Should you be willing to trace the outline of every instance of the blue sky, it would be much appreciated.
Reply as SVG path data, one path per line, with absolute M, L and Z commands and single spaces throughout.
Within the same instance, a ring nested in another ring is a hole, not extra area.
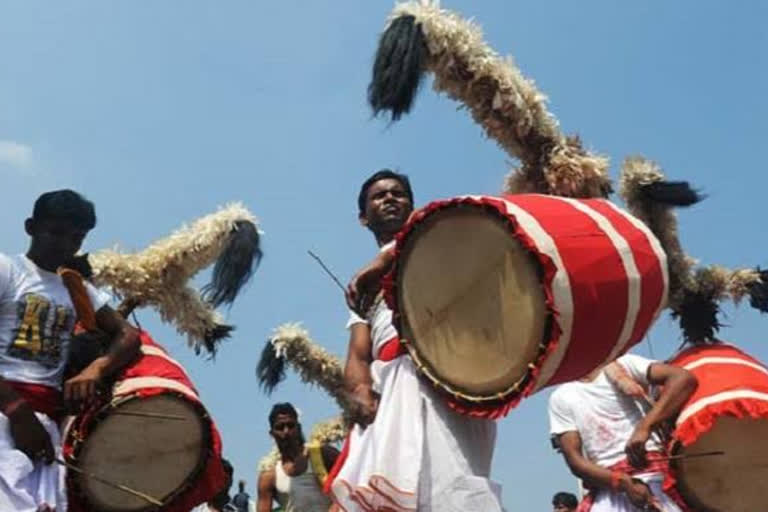
M 303 412 L 306 426 L 337 412 L 322 392 L 302 386 L 292 375 L 271 399 L 259 391 L 253 370 L 270 330 L 283 322 L 302 321 L 317 340 L 342 357 L 346 352 L 345 309 L 341 294 L 305 252 L 313 248 L 345 280 L 376 251 L 372 237 L 357 224 L 355 200 L 361 180 L 380 167 L 395 167 L 411 176 L 418 203 L 465 193 L 497 194 L 509 160 L 454 103 L 424 87 L 412 115 L 394 126 L 372 118 L 364 100 L 376 40 L 393 3 L 350 1 L 108 2 L 80 1 L 43 3 L 2 0 L 0 22 L 0 252 L 16 253 L 27 247 L 22 224 L 39 192 L 71 186 L 96 201 L 99 223 L 86 244 L 92 250 L 115 245 L 134 250 L 228 201 L 241 200 L 262 220 L 266 256 L 250 288 L 226 315 L 239 328 L 214 362 L 196 358 L 181 339 L 150 310 L 140 312 L 140 321 L 186 365 L 224 435 L 226 455 L 253 490 L 257 460 L 269 450 L 266 416 L 273 401 L 292 400 Z M 484 27 L 489 43 L 502 53 L 514 55 L 520 67 L 551 97 L 551 108 L 567 132 L 578 132 L 588 146 L 611 157 L 613 175 L 624 156 L 642 154 L 659 162 L 671 177 L 691 180 L 710 197 L 680 216 L 683 241 L 688 251 L 706 263 L 768 266 L 768 249 L 763 224 L 768 175 L 762 152 L 768 132 L 767 4 L 760 2 L 671 2 L 553 1 L 531 2 L 444 0 L 443 5 L 475 18 Z M 547 390 L 529 399 L 500 423 L 493 477 L 504 485 L 505 506 L 511 510 L 547 510 L 552 493 L 577 486 L 559 457 L 548 448 L 546 408 Z M 727 309 L 722 336 L 768 362 L 765 319 L 744 305 Z M 680 342 L 674 323 L 665 314 L 636 352 L 666 358 Z

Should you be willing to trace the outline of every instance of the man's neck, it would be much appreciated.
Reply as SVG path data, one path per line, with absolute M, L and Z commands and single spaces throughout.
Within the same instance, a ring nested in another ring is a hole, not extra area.
M 393 240 L 395 235 L 390 233 L 385 233 L 387 234 L 376 234 L 376 239 L 377 243 L 380 248 L 389 243 Z
M 301 444 L 295 444 L 280 450 L 281 459 L 284 461 L 294 461 L 303 457 L 304 453 L 304 447 L 303 443 Z
M 27 258 L 40 268 L 49 272 L 56 272 L 60 266 L 60 262 L 56 261 L 53 261 L 53 259 L 44 257 L 43 255 L 37 254 L 31 249 L 25 254 Z

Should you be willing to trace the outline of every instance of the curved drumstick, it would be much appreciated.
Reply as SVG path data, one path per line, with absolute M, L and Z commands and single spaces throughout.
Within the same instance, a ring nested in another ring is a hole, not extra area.
M 58 458 L 54 458 L 55 462 L 71 470 L 108 486 L 122 491 L 144 500 L 153 505 L 162 507 L 164 504 L 162 501 L 142 492 L 133 489 L 125 485 L 116 483 L 92 473 L 86 471 L 73 464 L 67 462 Z

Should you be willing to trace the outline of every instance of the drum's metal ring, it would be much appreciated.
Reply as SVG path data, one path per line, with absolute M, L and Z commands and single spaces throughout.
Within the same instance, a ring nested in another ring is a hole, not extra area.
M 471 394 L 444 382 L 437 377 L 436 373 L 420 355 L 417 350 L 407 338 L 401 336 L 401 342 L 406 348 L 419 372 L 439 391 L 458 401 L 476 405 L 489 406 L 504 404 L 518 398 L 534 377 L 538 367 L 533 362 L 528 364 L 526 372 L 514 383 L 503 390 L 492 395 L 481 395 Z M 537 351 L 533 361 L 540 361 L 548 350 L 552 341 L 552 330 L 554 323 L 552 311 L 547 311 L 542 340 L 537 347 Z M 487 211 L 506 225 L 511 237 L 516 225 L 515 221 L 491 206 L 482 204 L 459 204 L 453 206 L 457 208 L 481 209 Z M 400 251 L 405 252 L 412 238 L 412 234 L 422 228 L 422 221 L 413 226 L 406 236 Z M 399 334 L 403 332 L 403 320 L 399 311 L 393 311 L 393 322 Z M 535 255 L 523 246 L 524 250 L 530 255 L 539 275 L 539 282 L 543 282 L 543 270 Z M 396 283 L 400 278 L 400 269 L 398 268 L 395 275 Z M 396 289 L 401 289 L 401 285 L 395 284 Z
M 197 466 L 193 469 L 188 480 L 172 493 L 162 499 L 164 506 L 171 504 L 176 499 L 190 489 L 204 470 L 213 453 L 212 446 L 212 422 L 209 414 L 201 402 L 191 400 L 188 396 L 178 392 L 170 391 L 159 395 L 171 395 L 181 399 L 190 404 L 197 410 L 204 424 L 201 456 Z M 88 436 L 88 431 L 92 431 L 108 414 L 110 410 L 125 402 L 138 398 L 138 393 L 114 398 L 109 402 L 99 407 L 94 407 L 95 411 L 82 420 L 89 420 L 89 428 L 87 432 L 81 429 L 82 421 L 77 423 L 72 425 L 72 433 L 67 436 L 67 441 L 72 436 L 76 436 L 71 455 L 67 458 L 69 462 L 77 465 L 79 455 Z M 67 487 L 71 489 L 82 503 L 93 506 L 79 484 L 79 478 L 72 472 L 67 472 Z M 158 509 L 156 505 L 149 505 L 135 512 L 150 512 Z

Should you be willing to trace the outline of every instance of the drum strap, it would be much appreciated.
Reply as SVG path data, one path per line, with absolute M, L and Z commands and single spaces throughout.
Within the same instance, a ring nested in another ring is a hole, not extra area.
M 322 446 L 319 444 L 306 444 L 310 464 L 319 484 L 322 489 L 328 476 L 328 470 L 323 459 L 322 452 Z

